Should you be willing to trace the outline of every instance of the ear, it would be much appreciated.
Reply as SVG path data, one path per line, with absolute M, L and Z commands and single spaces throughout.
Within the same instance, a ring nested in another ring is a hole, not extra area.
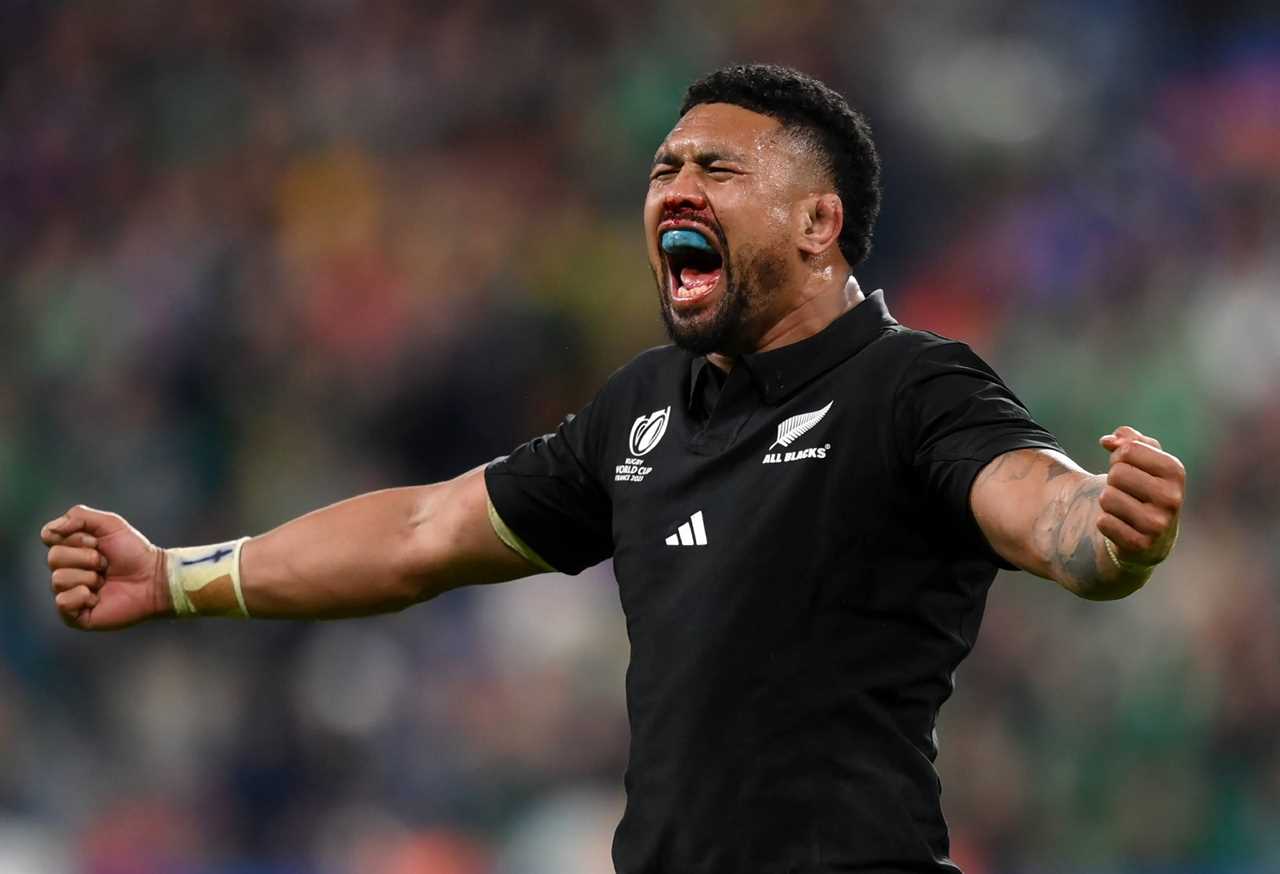
M 816 257 L 837 244 L 843 225 L 843 205 L 838 195 L 829 192 L 810 196 L 802 201 L 800 221 L 798 246 L 803 253 Z

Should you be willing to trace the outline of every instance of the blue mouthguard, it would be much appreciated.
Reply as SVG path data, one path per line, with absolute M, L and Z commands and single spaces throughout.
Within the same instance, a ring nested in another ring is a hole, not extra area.
M 689 229 L 673 229 L 663 233 L 661 237 L 661 244 L 663 251 L 669 254 L 682 249 L 692 249 L 714 253 L 714 248 L 703 234 L 697 231 Z

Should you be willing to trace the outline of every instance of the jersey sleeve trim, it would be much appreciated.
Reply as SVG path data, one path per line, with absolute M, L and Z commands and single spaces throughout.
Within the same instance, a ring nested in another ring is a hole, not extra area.
M 547 562 L 507 525 L 498 512 L 491 498 L 486 497 L 486 501 L 489 520 L 495 533 L 505 545 L 524 558 L 540 570 L 546 572 L 556 572 L 556 569 Z

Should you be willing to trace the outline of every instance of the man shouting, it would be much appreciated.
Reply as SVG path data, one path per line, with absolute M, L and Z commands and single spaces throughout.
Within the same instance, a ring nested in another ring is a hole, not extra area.
M 880 292 L 864 296 L 851 272 L 866 257 L 880 201 L 879 162 L 866 121 L 824 84 L 791 70 L 754 64 L 719 70 L 689 87 L 677 123 L 656 152 L 644 207 L 645 243 L 671 345 L 646 351 L 617 372 L 581 412 L 503 458 L 447 482 L 369 493 L 311 513 L 260 536 L 200 547 L 160 550 L 118 516 L 77 506 L 43 528 L 57 609 L 75 629 L 109 629 L 166 616 L 347 617 L 397 610 L 459 587 L 556 570 L 571 574 L 612 557 L 632 648 L 626 691 L 632 733 L 626 811 L 614 838 L 614 861 L 619 874 L 755 874 L 953 871 L 935 770 L 935 719 L 978 630 L 988 589 L 998 567 L 1021 567 L 1090 600 L 1120 598 L 1140 588 L 1174 545 L 1185 480 L 1183 466 L 1153 438 L 1122 426 L 1099 441 L 1110 456 L 1107 474 L 1091 475 L 1074 462 L 987 365 L 965 345 L 895 322 Z

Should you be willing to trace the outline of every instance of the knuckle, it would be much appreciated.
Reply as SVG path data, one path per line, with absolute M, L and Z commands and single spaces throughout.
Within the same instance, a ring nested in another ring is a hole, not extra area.
M 1116 527 L 1118 527 L 1117 536 L 1113 537 L 1114 541 L 1121 545 L 1126 549 L 1132 551 L 1136 551 L 1142 548 L 1139 542 L 1139 534 L 1127 526 L 1121 525 Z
M 88 572 L 72 568 L 59 568 L 53 572 L 51 579 L 54 588 L 58 591 L 69 590 L 79 586 L 92 586 L 97 582 L 96 576 Z
M 1110 485 L 1108 485 L 1104 490 L 1100 498 L 1100 505 L 1109 512 L 1116 515 L 1123 511 L 1126 506 L 1126 495 L 1123 490 Z

